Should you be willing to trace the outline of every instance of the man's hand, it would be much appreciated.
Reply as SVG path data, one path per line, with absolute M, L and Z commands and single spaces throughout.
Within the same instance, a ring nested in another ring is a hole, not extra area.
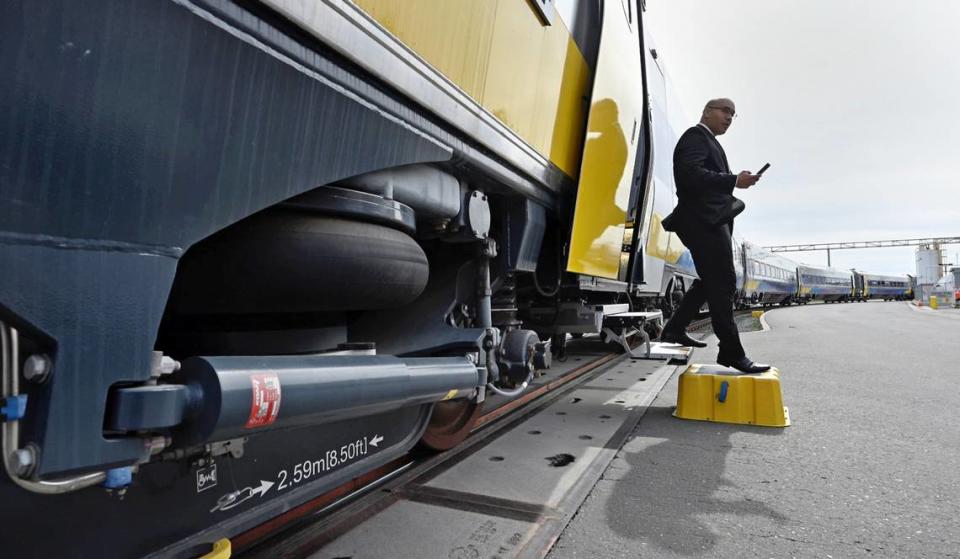
M 735 184 L 736 188 L 746 189 L 755 184 L 760 180 L 760 176 L 752 174 L 748 171 L 745 170 L 740 172 L 737 176 L 736 182 Z

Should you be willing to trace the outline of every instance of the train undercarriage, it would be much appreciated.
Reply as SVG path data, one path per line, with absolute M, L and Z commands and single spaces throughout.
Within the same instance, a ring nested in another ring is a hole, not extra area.
M 0 50 L 0 65 L 14 80 L 0 91 L 0 103 L 17 109 L 0 115 L 0 263 L 4 478 L 0 483 L 4 534 L 18 534 L 3 547 L 13 555 L 197 556 L 219 538 L 241 533 L 420 446 L 435 450 L 449 449 L 470 433 L 489 391 L 517 396 L 562 348 L 568 333 L 600 332 L 605 307 L 638 311 L 675 306 L 690 275 L 654 267 L 641 282 L 652 207 L 646 116 L 633 122 L 631 162 L 612 185 L 633 195 L 616 219 L 613 279 L 569 270 L 577 189 L 571 176 L 540 156 L 512 147 L 507 156 L 402 93 L 397 86 L 259 1 L 161 0 L 133 3 L 102 1 L 6 2 L 0 16 L 8 47 Z M 568 133 L 581 142 L 588 123 L 582 114 Z M 627 31 L 641 57 L 637 27 Z M 649 113 L 637 89 L 637 115 Z

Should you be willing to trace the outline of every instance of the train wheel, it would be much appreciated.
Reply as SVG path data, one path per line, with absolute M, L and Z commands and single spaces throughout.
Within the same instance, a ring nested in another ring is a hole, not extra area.
M 440 451 L 453 448 L 466 438 L 480 417 L 483 405 L 467 399 L 435 403 L 430 421 L 420 441 L 421 446 L 431 450 Z

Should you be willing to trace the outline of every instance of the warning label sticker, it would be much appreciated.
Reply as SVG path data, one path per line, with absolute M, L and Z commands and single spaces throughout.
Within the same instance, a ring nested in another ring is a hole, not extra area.
M 250 376 L 252 387 L 252 399 L 250 415 L 245 427 L 249 429 L 265 426 L 274 423 L 279 413 L 281 401 L 281 387 L 278 376 L 274 374 L 255 374 Z

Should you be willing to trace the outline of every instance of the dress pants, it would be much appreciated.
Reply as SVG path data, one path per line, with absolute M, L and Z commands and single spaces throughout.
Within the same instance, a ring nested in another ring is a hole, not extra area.
M 684 332 L 689 323 L 696 317 L 704 302 L 708 304 L 714 333 L 719 338 L 719 351 L 718 360 L 737 360 L 745 355 L 733 316 L 733 310 L 736 291 L 736 278 L 732 250 L 732 233 L 733 227 L 732 222 L 711 226 L 695 223 L 679 228 L 676 232 L 680 239 L 690 251 L 699 277 L 686 293 L 679 307 L 664 327 L 665 332 L 678 334 Z

